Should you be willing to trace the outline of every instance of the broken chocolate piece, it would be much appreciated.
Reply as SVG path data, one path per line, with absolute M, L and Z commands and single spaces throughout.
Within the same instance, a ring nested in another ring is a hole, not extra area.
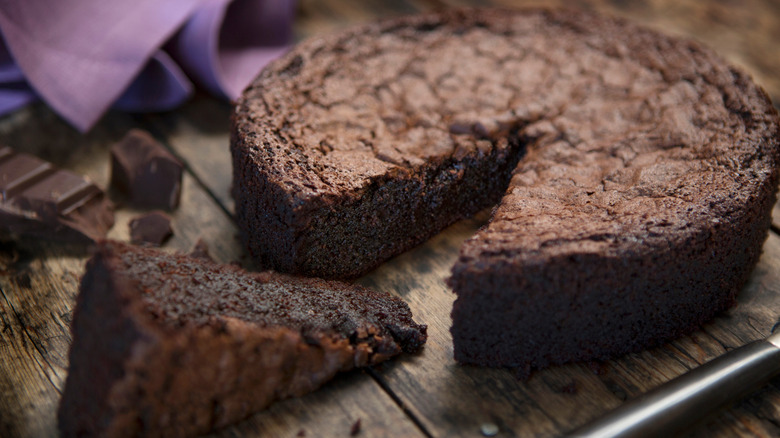
M 131 220 L 129 224 L 130 230 L 130 239 L 132 243 L 137 244 L 147 243 L 159 246 L 173 234 L 171 226 L 171 218 L 165 213 L 159 211 L 155 211 L 137 217 Z
M 130 202 L 133 206 L 145 208 L 160 208 L 170 210 L 175 209 L 179 205 L 183 167 L 180 161 L 169 152 L 148 132 L 138 129 L 133 129 L 118 143 L 111 148 L 111 184 L 121 192 L 128 196 Z
M 113 206 L 102 191 L 89 179 L 69 171 L 57 168 L 52 164 L 29 154 L 17 153 L 11 147 L 0 147 L 0 232 L 16 236 L 29 236 L 73 242 L 90 242 L 104 237 L 114 223 Z
M 360 433 L 361 427 L 361 419 L 358 419 L 351 427 L 350 432 L 350 436 L 356 436 Z
M 210 255 L 208 245 L 202 238 L 199 238 L 187 255 L 190 257 L 202 259 L 210 261 L 214 261 L 213 257 Z

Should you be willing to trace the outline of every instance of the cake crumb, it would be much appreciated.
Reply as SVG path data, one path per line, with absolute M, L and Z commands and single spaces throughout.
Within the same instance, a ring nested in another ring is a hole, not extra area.
M 188 256 L 195 258 L 199 258 L 211 261 L 214 261 L 213 257 L 210 255 L 208 245 L 201 236 L 194 245 L 188 254 Z
M 358 419 L 351 427 L 350 432 L 350 436 L 355 436 L 359 434 L 361 429 L 361 419 Z

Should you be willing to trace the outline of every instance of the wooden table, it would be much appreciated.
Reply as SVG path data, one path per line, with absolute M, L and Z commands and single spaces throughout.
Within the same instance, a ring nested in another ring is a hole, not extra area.
M 455 225 L 423 245 L 388 262 L 359 281 L 364 285 L 396 293 L 409 303 L 417 319 L 429 325 L 430 340 L 421 354 L 395 360 L 375 368 L 343 374 L 314 394 L 281 402 L 241 423 L 218 433 L 225 436 L 348 436 L 359 420 L 361 436 L 481 436 L 483 426 L 497 426 L 499 436 L 557 436 L 606 412 L 621 403 L 731 349 L 767 335 L 780 315 L 780 208 L 775 208 L 775 225 L 764 247 L 764 255 L 739 299 L 739 305 L 692 334 L 657 348 L 603 363 L 584 363 L 555 367 L 534 373 L 528 381 L 519 381 L 507 370 L 460 366 L 453 362 L 449 315 L 454 296 L 444 283 L 461 242 L 485 220 L 485 214 Z M 43 105 L 29 107 L 0 120 L 0 143 L 46 158 L 62 166 L 87 175 L 106 188 L 109 175 L 108 148 L 133 127 L 149 130 L 186 163 L 182 205 L 173 215 L 175 235 L 165 247 L 186 251 L 202 236 L 217 260 L 246 262 L 231 216 L 234 207 L 228 193 L 231 172 L 228 148 L 228 104 L 199 95 L 184 107 L 173 112 L 140 116 L 111 112 L 89 134 L 78 134 Z M 86 256 L 83 249 L 41 242 L 0 241 L 0 437 L 56 436 L 55 412 L 66 375 L 72 307 Z M 772 0 L 731 1 L 657 0 L 648 2 L 594 0 L 577 2 L 580 6 L 631 18 L 669 33 L 694 37 L 712 46 L 732 62 L 742 66 L 780 103 L 780 3 Z M 296 26 L 300 38 L 375 18 L 475 3 L 461 0 L 370 0 L 349 2 L 341 0 L 302 0 Z M 780 378 L 753 395 L 695 428 L 691 434 L 699 436 L 780 436 Z M 139 213 L 120 205 L 110 238 L 128 239 L 128 219 Z M 495 0 L 491 3 L 518 7 L 523 1 Z

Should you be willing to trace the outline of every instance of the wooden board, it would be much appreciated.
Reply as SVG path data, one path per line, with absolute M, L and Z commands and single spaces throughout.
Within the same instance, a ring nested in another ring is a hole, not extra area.
M 602 363 L 564 365 L 537 372 L 527 381 L 519 381 L 510 371 L 461 366 L 453 362 L 449 313 L 454 297 L 444 283 L 461 243 L 486 220 L 486 213 L 453 226 L 420 247 L 399 256 L 358 281 L 365 285 L 397 294 L 409 303 L 417 319 L 429 325 L 430 340 L 422 353 L 366 370 L 342 375 L 316 393 L 275 404 L 271 408 L 217 434 L 227 436 L 347 436 L 360 419 L 360 436 L 480 436 L 483 426 L 497 426 L 499 436 L 558 436 L 643 392 L 729 350 L 767 335 L 780 316 L 780 237 L 773 232 L 766 243 L 763 256 L 735 308 L 691 335 L 654 349 Z M 229 194 L 231 169 L 228 148 L 228 104 L 199 95 L 183 108 L 169 113 L 141 116 L 111 113 L 87 135 L 77 133 L 41 104 L 0 119 L 0 141 L 91 177 L 104 188 L 108 181 L 108 148 L 133 126 L 149 130 L 186 163 L 182 205 L 173 215 L 175 235 L 165 248 L 186 250 L 203 237 L 217 260 L 247 262 L 231 219 L 233 204 Z M 55 411 L 67 371 L 68 327 L 85 256 L 83 249 L 32 241 L 1 242 L 0 250 L 0 437 L 56 436 Z M 778 103 L 780 88 L 780 7 L 775 1 L 749 0 L 736 9 L 727 2 L 698 2 L 691 0 L 635 2 L 594 1 L 572 3 L 633 19 L 673 34 L 692 36 L 718 49 L 726 58 L 748 70 Z M 302 37 L 385 16 L 473 4 L 462 0 L 372 0 L 364 2 L 301 0 L 296 32 Z M 780 436 L 780 379 L 776 379 L 755 394 L 690 431 L 693 436 Z M 140 212 L 119 206 L 111 238 L 127 239 L 127 221 Z M 511 7 L 532 2 L 497 0 L 490 3 Z M 780 207 L 775 208 L 775 231 L 780 230 Z

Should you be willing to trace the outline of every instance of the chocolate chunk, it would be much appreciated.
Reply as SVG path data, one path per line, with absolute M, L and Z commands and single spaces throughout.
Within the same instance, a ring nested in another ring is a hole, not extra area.
M 27 154 L 16 152 L 9 147 L 0 147 L 0 232 L 16 236 L 30 236 L 72 242 L 89 242 L 104 237 L 114 222 L 113 207 L 102 191 L 89 179 L 66 170 L 56 168 L 53 164 Z
M 173 234 L 170 222 L 171 218 L 165 213 L 159 211 L 155 211 L 137 217 L 131 220 L 129 224 L 130 230 L 130 238 L 132 243 L 139 244 L 145 243 L 159 246 Z
M 209 252 L 208 244 L 200 237 L 187 255 L 190 257 L 195 258 L 204 259 L 210 261 L 214 261 Z
M 356 436 L 360 433 L 361 429 L 361 419 L 358 419 L 351 427 L 350 432 L 350 436 Z
M 170 210 L 175 209 L 179 205 L 183 165 L 145 130 L 133 129 L 124 138 L 111 149 L 111 162 L 112 166 L 111 184 L 128 197 L 131 204 L 137 207 L 148 208 L 160 208 Z

